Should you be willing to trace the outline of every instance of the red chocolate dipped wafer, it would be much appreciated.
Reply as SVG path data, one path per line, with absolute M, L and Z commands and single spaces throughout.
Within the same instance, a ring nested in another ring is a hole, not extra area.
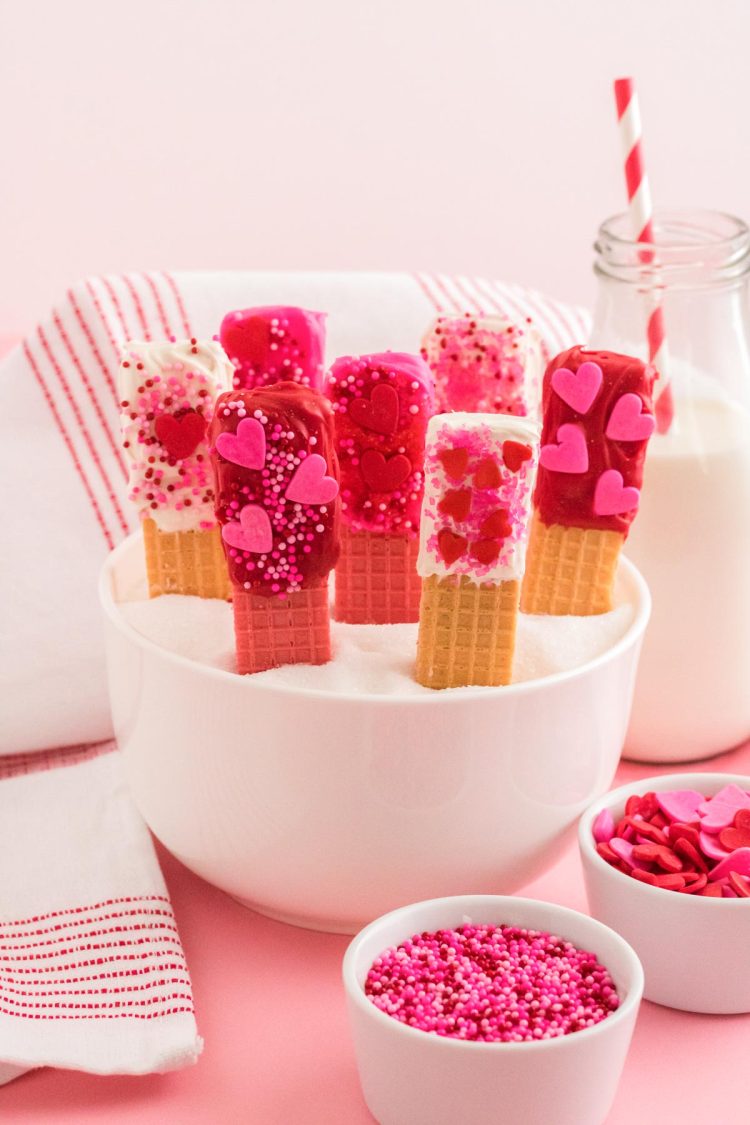
M 652 398 L 654 369 L 635 358 L 604 351 L 593 351 L 577 346 L 551 360 L 544 377 L 542 444 L 521 604 L 524 613 L 591 615 L 611 610 L 613 587 L 620 551 L 638 507 L 647 442 L 655 427 Z
M 249 673 L 288 663 L 325 663 L 331 658 L 327 579 L 339 553 L 339 487 L 331 408 L 321 394 L 299 384 L 283 381 L 272 386 L 231 392 L 218 398 L 210 435 L 219 521 L 232 584 L 238 672 Z
M 336 570 L 335 619 L 350 623 L 394 623 L 418 621 L 421 584 L 417 571 L 419 519 L 424 487 L 424 449 L 427 424 L 434 411 L 433 381 L 429 368 L 418 356 L 394 352 L 337 359 L 326 378 L 324 389 L 334 408 L 337 451 L 340 465 L 343 528 L 341 557 Z
M 247 389 L 289 380 L 320 390 L 324 370 L 325 320 L 326 314 L 290 306 L 264 306 L 229 312 L 224 318 L 220 328 L 220 341 L 234 367 L 234 387 Z

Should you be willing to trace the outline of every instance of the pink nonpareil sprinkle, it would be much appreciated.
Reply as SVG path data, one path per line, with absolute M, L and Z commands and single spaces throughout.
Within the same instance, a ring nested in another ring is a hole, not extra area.
M 559 1037 L 596 1025 L 618 1008 L 619 998 L 611 976 L 596 956 L 553 934 L 505 925 L 470 925 L 418 934 L 382 954 L 371 966 L 365 982 L 365 993 L 382 1012 L 416 1029 L 462 1040 L 499 1043 L 534 1041 Z

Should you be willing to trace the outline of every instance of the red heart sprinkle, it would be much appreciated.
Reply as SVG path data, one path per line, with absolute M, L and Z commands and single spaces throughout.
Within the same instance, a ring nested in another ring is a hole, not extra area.
M 483 538 L 493 539 L 491 538 L 504 539 L 510 535 L 512 531 L 512 526 L 509 520 L 509 514 L 507 509 L 502 508 L 498 508 L 489 515 L 483 522 L 480 528 L 480 536 Z
M 641 798 L 636 795 L 632 795 L 626 801 L 625 810 L 626 816 L 634 816 L 640 812 Z
M 698 892 L 703 897 L 712 897 L 723 898 L 721 885 L 715 883 L 710 883 L 710 882 Z
M 438 534 L 437 538 L 438 542 L 438 550 L 445 563 L 450 566 L 454 562 L 465 552 L 468 542 L 464 536 L 457 535 L 449 529 L 442 529 Z
M 665 871 L 672 873 L 676 873 L 682 870 L 683 866 L 682 862 L 670 849 L 660 845 L 652 844 L 636 845 L 632 854 L 638 859 L 644 862 L 655 863 Z
M 663 831 L 649 822 L 631 817 L 626 817 L 625 822 L 636 831 L 636 835 L 640 836 L 653 843 L 665 846 L 669 844 L 669 840 Z
M 472 489 L 455 489 L 448 490 L 437 505 L 438 509 L 442 514 L 453 517 L 458 522 L 465 520 L 469 513 L 471 505 L 472 493 Z
M 185 459 L 193 453 L 205 436 L 207 425 L 206 419 L 196 411 L 192 410 L 179 415 L 171 414 L 161 414 L 155 419 L 154 426 L 155 435 L 165 448 L 170 458 L 177 460 Z
M 477 488 L 482 489 L 494 489 L 500 486 L 502 482 L 502 476 L 499 468 L 497 464 L 493 459 L 488 457 L 481 461 L 474 474 L 474 483 Z
M 698 894 L 702 893 L 708 882 L 708 878 L 706 874 L 699 874 L 692 878 L 692 873 L 687 873 L 684 877 L 686 881 L 686 885 L 683 889 L 683 893 L 694 894 Z
M 729 872 L 729 883 L 736 892 L 739 897 L 750 897 L 750 882 L 745 878 L 734 871 Z
M 369 398 L 356 398 L 349 403 L 348 410 L 351 420 L 363 428 L 384 435 L 391 435 L 398 429 L 399 411 L 399 397 L 395 388 L 386 384 L 381 384 L 374 387 Z
M 669 873 L 656 875 L 654 879 L 654 885 L 665 889 L 678 891 L 683 890 L 686 884 L 683 876 L 676 873 Z
M 677 822 L 673 822 L 669 828 L 669 838 L 674 846 L 677 840 L 684 839 L 691 843 L 696 848 L 699 846 L 700 834 L 698 829 L 692 825 L 688 825 Z
M 724 848 L 731 852 L 740 847 L 750 847 L 750 830 L 743 828 L 730 827 L 722 830 L 719 834 L 719 841 Z
M 494 539 L 482 539 L 472 543 L 470 553 L 472 557 L 482 564 L 487 565 L 494 563 L 498 556 L 500 551 L 500 543 Z
M 360 465 L 362 476 L 366 484 L 375 492 L 393 492 L 408 478 L 412 470 L 412 464 L 404 454 L 396 454 L 387 459 L 380 451 L 369 449 L 362 454 Z
M 708 866 L 703 856 L 695 846 L 686 838 L 680 837 L 674 843 L 674 849 L 675 853 L 695 866 L 700 872 L 708 872 Z
M 650 885 L 655 885 L 656 881 L 656 876 L 647 870 L 638 868 L 633 868 L 629 873 L 635 878 Z
M 512 472 L 518 472 L 522 464 L 531 458 L 532 454 L 532 449 L 529 445 L 517 442 L 513 440 L 507 440 L 503 442 L 502 450 L 503 460 L 507 468 Z
M 742 808 L 736 814 L 734 820 L 734 826 L 739 829 L 746 830 L 750 830 L 750 809 Z
M 462 477 L 466 470 L 468 463 L 469 456 L 467 448 L 457 448 L 455 449 L 444 449 L 437 454 L 438 458 L 449 476 L 455 479 Z

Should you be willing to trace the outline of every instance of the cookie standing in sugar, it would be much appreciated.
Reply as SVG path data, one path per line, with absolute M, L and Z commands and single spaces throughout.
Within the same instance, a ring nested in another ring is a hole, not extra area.
M 249 389 L 282 381 L 293 381 L 320 390 L 324 370 L 325 324 L 326 314 L 290 306 L 264 306 L 229 312 L 224 318 L 220 328 L 220 340 L 234 367 L 233 387 Z
M 613 584 L 621 548 L 639 506 L 646 446 L 655 426 L 652 396 L 655 369 L 632 357 L 574 347 L 553 359 L 544 376 L 542 439 L 522 603 L 524 613 L 598 614 L 611 609 Z
M 341 557 L 336 572 L 335 618 L 351 623 L 398 623 L 418 620 L 421 585 L 417 572 L 418 532 L 424 480 L 424 449 L 427 424 L 434 411 L 433 375 L 420 357 L 404 353 L 386 352 L 377 354 L 337 359 L 326 378 L 324 389 L 334 409 L 337 452 L 340 464 L 343 531 Z
M 537 455 L 538 429 L 532 421 L 505 415 L 457 413 L 436 415 L 428 427 L 424 501 L 421 522 L 418 568 L 423 580 L 416 676 L 425 687 L 440 688 L 471 684 L 496 685 L 510 683 L 526 534 Z
M 282 382 L 271 386 L 227 393 L 218 400 L 210 434 L 216 486 L 216 510 L 232 583 L 238 663 L 240 672 L 253 672 L 285 662 L 322 663 L 331 658 L 327 581 L 339 551 L 339 485 L 330 406 L 320 393 L 296 383 Z
M 196 594 L 207 597 L 228 597 L 229 587 L 217 529 L 207 436 L 217 395 L 231 386 L 231 366 L 219 343 L 193 340 L 176 342 L 131 342 L 125 345 L 118 373 L 118 388 L 123 445 L 129 470 L 130 499 L 137 507 L 142 523 L 152 597 L 163 593 Z
M 536 416 L 540 406 L 543 359 L 541 338 L 530 322 L 519 324 L 499 315 L 466 314 L 460 315 L 440 315 L 429 327 L 422 341 L 421 354 L 432 370 L 435 380 L 437 413 L 458 411 Z

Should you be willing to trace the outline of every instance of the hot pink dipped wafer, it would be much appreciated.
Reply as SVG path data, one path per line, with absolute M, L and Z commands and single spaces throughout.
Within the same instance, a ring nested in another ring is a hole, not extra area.
M 223 319 L 220 330 L 220 340 L 235 369 L 234 384 L 236 388 L 250 388 L 288 380 L 318 389 L 321 385 L 324 367 L 325 329 L 325 314 L 291 306 L 264 306 L 230 312 Z
M 275 386 L 229 392 L 218 399 L 210 434 L 216 484 L 217 513 L 232 582 L 238 671 L 253 672 L 286 663 L 324 663 L 331 658 L 327 579 L 339 553 L 339 487 L 331 408 L 321 394 L 295 383 L 281 382 Z
M 335 415 L 336 445 L 340 465 L 343 524 L 342 551 L 336 574 L 335 618 L 352 623 L 392 623 L 418 620 L 420 584 L 416 569 L 419 521 L 423 493 L 425 432 L 434 410 L 433 382 L 430 370 L 420 357 L 403 353 L 387 352 L 373 355 L 339 358 L 325 380 L 325 392 L 332 403 Z
M 435 380 L 437 412 L 457 411 L 501 413 L 521 416 L 538 414 L 540 408 L 543 355 L 541 338 L 530 323 L 517 324 L 500 315 L 440 315 L 430 326 L 422 341 L 421 354 L 432 370 Z
M 610 352 L 587 350 L 577 345 L 550 362 L 544 377 L 542 441 L 522 602 L 524 613 L 583 614 L 603 613 L 612 608 L 612 593 L 619 552 L 638 509 L 647 443 L 655 428 L 652 394 L 655 370 L 638 359 Z

